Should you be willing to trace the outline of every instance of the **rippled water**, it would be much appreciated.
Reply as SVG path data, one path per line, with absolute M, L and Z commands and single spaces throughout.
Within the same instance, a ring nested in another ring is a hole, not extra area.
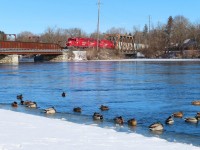
M 158 121 L 164 123 L 167 117 L 174 112 L 180 111 L 184 111 L 184 117 L 195 116 L 197 112 L 200 112 L 200 107 L 191 105 L 191 101 L 200 99 L 200 61 L 194 62 L 180 61 L 182 62 L 151 62 L 134 61 L 130 62 L 80 62 L 58 63 L 21 63 L 17 65 L 0 64 L 0 108 L 8 109 L 45 116 L 42 112 L 42 109 L 52 106 L 56 108 L 59 113 L 49 117 L 64 118 L 70 121 L 78 123 L 93 124 L 92 116 L 94 112 L 101 112 L 104 116 L 105 120 L 97 125 L 112 128 L 118 131 L 131 132 L 136 132 L 148 136 L 158 136 L 168 140 L 189 143 L 200 146 L 200 124 L 191 124 L 185 123 L 183 119 L 175 119 L 174 125 L 164 125 L 165 129 L 164 133 L 153 133 L 148 130 L 148 126 L 152 123 Z M 16 95 L 22 93 L 25 100 L 29 100 L 36 101 L 39 107 L 38 109 L 29 109 L 21 106 L 16 109 L 11 108 L 10 104 L 16 100 Z M 113 122 L 113 118 L 117 116 L 123 116 L 126 121 L 134 116 L 138 121 L 138 126 L 135 128 L 129 128 L 126 124 L 123 126 L 116 126 Z M 108 105 L 111 109 L 102 113 L 99 109 L 101 104 Z M 72 112 L 73 108 L 80 106 L 83 110 L 81 114 Z M 61 97 L 63 90 L 68 94 L 65 98 Z

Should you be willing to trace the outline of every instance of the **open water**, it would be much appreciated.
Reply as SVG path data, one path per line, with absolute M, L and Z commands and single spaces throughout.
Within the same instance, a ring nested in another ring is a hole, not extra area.
M 96 124 L 101 127 L 108 128 L 112 128 L 120 132 L 134 132 L 148 136 L 156 136 L 171 141 L 176 141 L 200 146 L 200 123 L 196 124 L 185 123 L 183 119 L 175 119 L 174 125 L 165 125 L 164 122 L 173 112 L 183 111 L 185 117 L 195 116 L 197 112 L 200 112 L 200 106 L 195 106 L 191 105 L 192 101 L 200 99 L 200 61 L 160 61 L 156 62 L 146 61 L 127 61 L 118 62 L 79 62 L 57 63 L 21 63 L 17 65 L 7 64 L 0 64 L 0 108 L 43 116 L 62 119 L 78 123 L 89 124 Z M 39 109 L 30 109 L 20 105 L 18 108 L 12 108 L 10 104 L 15 101 L 19 102 L 15 97 L 19 94 L 23 94 L 24 100 L 31 100 L 37 102 Z M 133 128 L 128 127 L 126 123 L 122 126 L 114 124 L 113 118 L 117 116 L 122 116 L 125 121 L 132 118 L 136 118 L 138 122 L 137 127 Z M 165 130 L 159 133 L 154 133 L 149 131 L 148 126 L 157 121 L 163 122 Z M 104 122 L 93 122 L 92 117 L 94 112 L 99 112 L 103 114 L 104 118 Z M 42 110 L 51 106 L 55 107 L 58 113 L 54 115 L 45 115 Z M 102 104 L 110 107 L 109 111 L 101 112 L 99 108 Z M 82 114 L 72 112 L 74 107 L 82 107 Z M 67 93 L 67 96 L 63 98 L 61 95 L 63 91 Z

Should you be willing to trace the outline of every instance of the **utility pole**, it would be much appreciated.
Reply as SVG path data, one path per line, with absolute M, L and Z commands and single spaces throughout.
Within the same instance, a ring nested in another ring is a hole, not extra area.
M 98 15 L 97 28 L 97 53 L 99 50 L 99 29 L 100 15 L 100 0 L 98 0 Z
M 149 14 L 149 34 L 150 32 L 151 20 L 151 16 Z

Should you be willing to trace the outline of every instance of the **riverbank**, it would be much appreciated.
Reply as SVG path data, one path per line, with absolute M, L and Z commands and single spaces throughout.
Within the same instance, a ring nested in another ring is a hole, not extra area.
M 78 149 L 83 150 L 94 150 L 92 149 L 101 150 L 108 150 L 113 149 L 117 150 L 138 149 L 142 150 L 143 149 L 153 150 L 157 149 L 168 150 L 200 150 L 200 148 L 190 145 L 173 142 L 168 142 L 162 139 L 154 137 L 145 137 L 141 135 L 134 133 L 130 133 L 116 132 L 115 130 L 102 128 L 98 127 L 94 124 L 90 125 L 77 124 L 60 119 L 53 119 L 16 112 L 0 109 L 0 148 L 2 150 L 9 150 L 16 149 L 27 150 L 25 149 L 33 150 L 37 150 L 46 149 L 50 150 L 61 149 L 66 149 L 74 150 Z
M 175 61 L 173 62 L 178 61 L 178 62 L 185 61 L 192 61 L 190 62 L 194 61 L 192 62 L 199 61 L 200 61 L 200 59 L 154 59 L 140 58 L 137 58 L 133 59 L 118 59 L 104 60 L 89 60 L 89 62 L 94 61 L 134 61 L 132 62 L 136 61 L 137 63 L 137 61 L 144 62 L 142 61 L 147 62 L 160 62 L 158 61 L 165 62 L 171 62 Z

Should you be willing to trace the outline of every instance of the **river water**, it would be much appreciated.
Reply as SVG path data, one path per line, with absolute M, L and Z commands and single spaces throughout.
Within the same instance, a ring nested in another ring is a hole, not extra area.
M 173 112 L 183 111 L 185 117 L 195 116 L 197 112 L 200 112 L 200 106 L 195 106 L 191 105 L 192 101 L 200 99 L 200 61 L 121 61 L 109 62 L 79 62 L 57 63 L 19 63 L 18 65 L 6 64 L 0 64 L 0 108 L 23 112 L 43 116 L 55 118 L 65 119 L 73 122 L 87 124 L 96 124 L 101 127 L 114 129 L 120 132 L 134 132 L 148 136 L 156 136 L 171 141 L 176 141 L 200 146 L 200 124 L 193 124 L 185 123 L 183 119 L 175 119 L 174 125 L 165 125 L 164 122 Z M 21 105 L 17 108 L 12 108 L 10 104 L 15 101 L 19 102 L 15 97 L 19 94 L 23 94 L 25 100 L 31 100 L 37 102 L 39 109 L 29 109 Z M 123 126 L 115 125 L 112 119 L 117 116 L 123 116 L 125 121 L 132 118 L 136 118 L 138 122 L 137 127 L 133 128 L 128 127 L 126 123 Z M 153 133 L 149 131 L 148 126 L 157 121 L 163 122 L 165 130 L 161 133 Z M 54 106 L 59 113 L 47 116 L 42 112 L 43 108 Z M 93 122 L 92 117 L 94 112 L 99 112 L 103 114 L 104 118 L 104 122 Z M 99 108 L 102 104 L 110 107 L 109 111 L 101 112 Z M 82 107 L 82 114 L 72 112 L 74 107 Z M 63 91 L 67 93 L 67 96 L 63 98 L 61 95 Z

